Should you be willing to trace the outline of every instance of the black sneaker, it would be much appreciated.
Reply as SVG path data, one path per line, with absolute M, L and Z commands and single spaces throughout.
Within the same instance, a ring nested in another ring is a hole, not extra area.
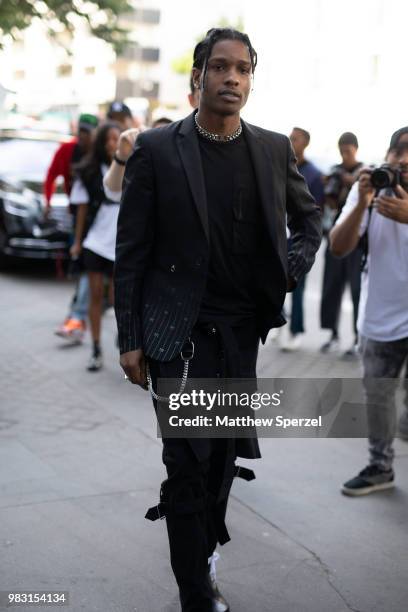
M 348 481 L 342 486 L 342 493 L 351 496 L 357 496 L 366 495 L 373 492 L 389 489 L 394 487 L 394 473 L 392 469 L 385 471 L 375 465 L 369 465 L 359 473 L 359 475 Z

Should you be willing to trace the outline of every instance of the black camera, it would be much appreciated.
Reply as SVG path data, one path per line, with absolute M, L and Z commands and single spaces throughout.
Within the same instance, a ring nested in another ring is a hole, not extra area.
M 401 174 L 399 170 L 395 168 L 388 164 L 384 164 L 380 166 L 371 170 L 371 175 L 370 177 L 372 186 L 378 191 L 383 189 L 390 188 L 394 188 L 401 183 Z

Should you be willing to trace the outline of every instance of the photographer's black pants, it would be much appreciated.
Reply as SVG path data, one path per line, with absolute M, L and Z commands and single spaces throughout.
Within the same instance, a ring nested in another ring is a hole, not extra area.
M 182 612 L 212 612 L 212 592 L 208 577 L 208 560 L 218 544 L 225 544 L 230 538 L 224 522 L 227 508 L 228 498 L 235 471 L 236 452 L 234 439 L 163 439 L 163 462 L 166 467 L 168 478 L 162 483 L 159 506 L 150 508 L 147 518 L 154 519 L 165 514 L 169 541 L 171 564 L 179 589 Z M 189 378 L 213 378 L 230 376 L 218 332 L 214 333 L 213 326 L 193 330 L 192 339 L 195 345 L 195 354 L 190 363 Z M 157 391 L 157 378 L 181 378 L 184 362 L 178 357 L 172 361 L 164 364 L 150 359 L 149 363 L 153 387 Z M 239 368 L 242 377 L 255 376 L 258 342 L 255 336 L 252 346 L 240 351 Z M 200 452 L 196 452 L 194 442 L 200 442 Z
M 345 257 L 341 258 L 334 257 L 327 246 L 326 250 L 320 313 L 321 325 L 322 329 L 329 329 L 337 334 L 342 300 L 346 285 L 349 284 L 353 303 L 353 327 L 356 338 L 357 336 L 357 330 L 356 326 L 357 320 L 360 295 L 360 286 L 362 251 L 359 246 L 351 253 Z

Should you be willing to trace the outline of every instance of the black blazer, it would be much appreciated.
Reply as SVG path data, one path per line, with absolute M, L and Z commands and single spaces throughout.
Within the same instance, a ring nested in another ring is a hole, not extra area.
M 205 187 L 196 128 L 193 115 L 162 128 L 144 132 L 138 136 L 134 152 L 127 162 L 117 233 L 115 273 L 115 308 L 118 326 L 120 353 L 142 348 L 147 356 L 160 361 L 169 361 L 179 354 L 197 318 L 205 287 L 209 257 L 209 230 Z M 270 328 L 285 323 L 281 312 L 290 276 L 295 282 L 311 268 L 321 240 L 321 225 L 320 212 L 297 168 L 290 142 L 286 136 L 242 122 L 244 133 L 252 159 L 269 240 L 257 263 L 256 286 L 259 333 L 263 343 Z M 291 250 L 287 253 L 286 223 L 291 231 Z

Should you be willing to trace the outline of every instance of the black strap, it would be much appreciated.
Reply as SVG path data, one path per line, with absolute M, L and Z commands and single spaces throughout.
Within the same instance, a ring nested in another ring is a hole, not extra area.
M 203 511 L 205 507 L 204 501 L 202 498 L 198 498 L 198 499 L 185 502 L 177 502 L 173 504 L 172 509 L 175 514 L 180 515 L 185 515 L 197 513 Z M 146 519 L 153 521 L 164 518 L 167 514 L 169 510 L 168 506 L 165 502 L 161 502 L 155 506 L 149 508 L 145 516 Z
M 254 471 L 244 467 L 236 465 L 234 469 L 234 475 L 235 477 L 239 477 L 247 481 L 250 481 L 255 479 L 256 477 Z
M 215 518 L 217 537 L 218 541 L 220 545 L 224 545 L 226 543 L 231 540 L 229 533 L 226 527 L 224 517 L 216 514 Z
M 159 504 L 148 509 L 147 514 L 146 512 L 145 518 L 152 521 L 155 521 L 159 519 L 164 519 L 166 515 L 165 503 L 164 502 L 160 502 Z
M 368 208 L 368 218 L 367 225 L 366 229 L 364 233 L 361 237 L 359 243 L 362 248 L 363 253 L 361 263 L 361 272 L 367 271 L 367 264 L 369 248 L 369 238 L 368 240 L 369 232 L 369 228 L 372 215 L 373 207 L 371 204 Z
M 113 158 L 116 163 L 122 166 L 126 166 L 126 161 L 119 158 L 118 157 L 116 153 L 116 151 Z

